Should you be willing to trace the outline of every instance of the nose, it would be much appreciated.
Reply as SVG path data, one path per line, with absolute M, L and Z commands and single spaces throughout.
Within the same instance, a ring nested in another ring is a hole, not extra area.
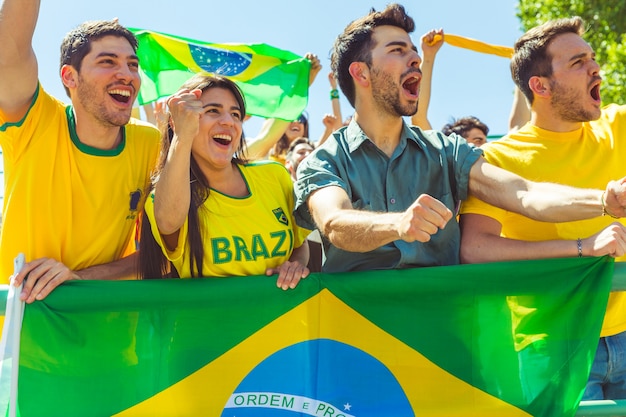
M 422 60 L 420 56 L 417 51 L 413 51 L 413 52 L 410 59 L 409 64 L 410 67 L 414 67 L 419 68 L 421 64 Z
M 126 65 L 120 65 L 116 74 L 117 78 L 128 81 L 132 79 L 133 77 L 134 72 Z
M 590 63 L 591 74 L 595 76 L 599 75 L 600 71 L 600 66 L 595 60 L 591 60 Z
M 225 126 L 233 126 L 235 123 L 235 117 L 231 114 L 227 112 L 224 112 L 220 118 L 220 124 L 224 125 Z

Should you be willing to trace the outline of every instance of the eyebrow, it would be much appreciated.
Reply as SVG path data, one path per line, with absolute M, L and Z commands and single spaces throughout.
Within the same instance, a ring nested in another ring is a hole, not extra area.
M 100 52 L 95 58 L 104 57 L 119 58 L 119 55 L 115 53 L 109 52 Z M 127 59 L 139 61 L 139 57 L 138 56 L 133 54 L 133 55 L 128 56 L 128 58 Z
M 224 105 L 220 103 L 208 103 L 204 105 L 203 104 L 202 108 L 213 107 L 225 108 L 224 107 Z M 229 109 L 232 110 L 236 110 L 240 112 L 241 114 L 241 108 L 238 106 L 233 106 Z
M 401 41 L 392 41 L 388 43 L 387 42 L 386 47 L 394 46 L 397 46 L 408 47 L 409 44 L 407 42 Z M 417 52 L 417 48 L 416 46 L 412 44 L 411 47 L 411 49 Z
M 583 58 L 585 58 L 590 55 L 592 58 L 595 57 L 595 53 L 594 52 L 588 53 L 590 52 L 583 52 L 570 57 L 569 62 L 577 60 Z

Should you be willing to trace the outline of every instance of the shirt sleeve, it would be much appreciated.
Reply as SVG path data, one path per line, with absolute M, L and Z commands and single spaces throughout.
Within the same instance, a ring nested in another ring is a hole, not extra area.
M 147 198 L 144 209 L 150 223 L 152 233 L 156 241 L 162 250 L 167 259 L 173 262 L 180 260 L 184 254 L 185 243 L 187 239 L 188 227 L 188 219 L 186 218 L 184 223 L 179 232 L 177 246 L 173 251 L 168 250 L 156 225 L 154 210 L 154 190 Z

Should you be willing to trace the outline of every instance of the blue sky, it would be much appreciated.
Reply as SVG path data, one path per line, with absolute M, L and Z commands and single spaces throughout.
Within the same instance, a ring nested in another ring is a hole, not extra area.
M 325 113 L 330 113 L 329 86 L 326 75 L 330 68 L 329 53 L 335 38 L 349 22 L 367 13 L 371 7 L 381 10 L 389 1 L 331 0 L 297 1 L 287 0 L 200 1 L 196 0 L 115 0 L 93 1 L 55 0 L 43 1 L 33 43 L 38 58 L 40 79 L 44 88 L 60 99 L 67 100 L 58 75 L 59 47 L 62 37 L 73 27 L 86 20 L 117 18 L 126 26 L 149 29 L 216 43 L 264 43 L 302 55 L 309 51 L 318 55 L 324 68 L 310 90 L 307 110 L 310 120 L 310 137 L 316 141 L 324 130 L 321 121 Z M 514 86 L 508 68 L 508 60 L 444 45 L 437 55 L 429 117 L 434 128 L 439 129 L 452 118 L 470 115 L 477 116 L 490 127 L 490 133 L 501 134 L 506 133 Z M 402 3 L 416 22 L 416 30 L 412 35 L 414 43 L 419 47 L 419 37 L 432 28 L 442 28 L 447 32 L 499 45 L 511 46 L 521 34 L 519 19 L 515 16 L 517 0 L 457 0 L 415 1 Z M 244 125 L 245 134 L 250 137 L 257 135 L 262 120 L 254 119 Z M 341 95 L 342 114 L 347 117 L 353 110 Z
M 264 43 L 302 55 L 310 51 L 320 56 L 323 69 L 311 88 L 308 110 L 311 126 L 311 137 L 316 140 L 323 131 L 321 121 L 324 114 L 331 111 L 327 73 L 330 69 L 329 52 L 336 37 L 350 21 L 366 13 L 371 6 L 381 10 L 389 1 L 331 0 L 298 1 L 284 0 L 245 1 L 151 0 L 117 0 L 95 1 L 56 0 L 42 2 L 40 16 L 33 43 L 40 65 L 40 78 L 45 88 L 59 98 L 66 99 L 58 75 L 59 44 L 65 33 L 84 20 L 118 18 L 123 25 L 164 32 L 209 42 Z M 429 115 L 433 128 L 439 128 L 453 117 L 475 115 L 487 123 L 493 133 L 506 133 L 513 88 L 506 59 L 473 52 L 444 45 L 437 56 Z M 469 37 L 495 44 L 511 46 L 521 34 L 519 21 L 515 16 L 517 1 L 505 0 L 440 0 L 401 2 L 416 22 L 416 31 L 411 35 L 418 48 L 420 35 L 433 28 L 442 28 L 447 32 Z M 252 121 L 245 125 L 246 136 L 255 136 L 261 123 Z M 342 96 L 342 111 L 345 116 L 351 114 L 352 109 Z

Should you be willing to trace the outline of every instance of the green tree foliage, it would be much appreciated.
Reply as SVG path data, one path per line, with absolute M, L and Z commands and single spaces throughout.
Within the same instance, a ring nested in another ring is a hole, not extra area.
M 548 20 L 578 15 L 583 18 L 587 25 L 586 39 L 596 52 L 596 59 L 602 68 L 602 98 L 604 103 L 613 103 L 626 104 L 626 0 L 520 0 L 517 14 L 525 31 Z

